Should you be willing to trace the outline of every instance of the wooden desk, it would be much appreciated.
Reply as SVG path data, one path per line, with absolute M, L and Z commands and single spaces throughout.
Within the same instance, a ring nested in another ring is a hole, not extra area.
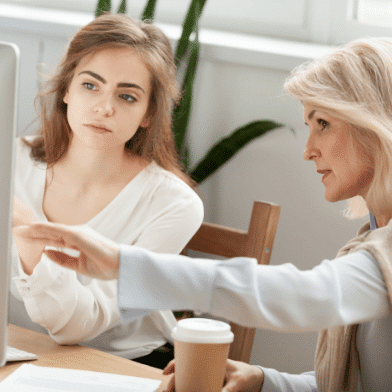
M 60 346 L 56 343 L 47 335 L 9 324 L 8 331 L 8 345 L 36 354 L 40 358 L 37 360 L 26 362 L 7 363 L 4 367 L 0 368 L 0 382 L 4 379 L 23 363 L 29 363 L 39 366 L 86 370 L 118 374 L 163 380 L 158 391 L 163 391 L 170 377 L 162 375 L 162 370 L 128 360 L 93 349 L 78 345 L 72 346 Z

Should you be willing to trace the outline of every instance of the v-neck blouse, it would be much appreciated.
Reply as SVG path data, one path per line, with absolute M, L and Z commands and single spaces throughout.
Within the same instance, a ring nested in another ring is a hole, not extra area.
M 127 325 L 122 325 L 117 305 L 117 281 L 103 281 L 86 278 L 53 263 L 44 255 L 30 277 L 24 273 L 19 260 L 15 243 L 13 243 L 13 251 L 10 319 L 18 324 L 37 329 L 36 323 L 45 328 L 56 341 L 61 344 L 82 343 L 127 358 L 135 358 L 145 355 L 170 340 L 170 333 L 175 323 L 175 319 L 171 311 L 153 312 Z M 123 244 L 134 245 L 161 253 L 179 253 L 200 226 L 203 219 L 203 205 L 197 194 L 186 184 L 176 176 L 152 162 L 128 183 L 108 205 L 86 224 L 106 237 Z M 47 221 L 42 206 L 46 177 L 46 165 L 32 160 L 30 156 L 30 149 L 18 138 L 16 149 L 15 195 L 29 206 L 39 220 Z M 20 301 L 24 302 L 26 310 L 21 306 Z

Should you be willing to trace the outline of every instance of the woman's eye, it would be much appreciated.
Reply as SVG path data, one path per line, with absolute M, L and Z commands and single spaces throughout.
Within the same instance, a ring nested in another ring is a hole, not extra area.
M 128 102 L 135 102 L 136 100 L 136 98 L 130 95 L 126 94 L 121 94 L 120 97 L 124 100 Z
M 322 119 L 321 119 L 319 120 L 318 121 L 318 122 L 321 126 L 321 130 L 323 130 L 328 126 L 328 122 Z
M 96 86 L 93 84 L 92 83 L 84 82 L 83 85 L 84 86 L 87 88 L 85 89 L 94 90 L 96 89 Z

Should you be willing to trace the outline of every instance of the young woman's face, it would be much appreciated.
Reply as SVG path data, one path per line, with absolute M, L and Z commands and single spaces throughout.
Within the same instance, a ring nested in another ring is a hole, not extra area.
M 69 87 L 63 100 L 67 105 L 67 118 L 74 137 L 88 147 L 96 149 L 123 148 L 125 143 L 134 136 L 139 126 L 146 127 L 148 123 L 147 111 L 149 104 L 151 85 L 151 74 L 136 52 L 125 48 L 115 48 L 113 49 L 105 49 L 81 60 L 76 69 Z
M 322 181 L 325 187 L 325 199 L 332 202 L 348 199 L 358 195 L 362 196 L 365 200 L 374 173 L 371 161 L 364 151 L 352 141 L 351 134 L 353 127 L 341 120 L 326 114 L 316 109 L 310 105 L 304 105 L 304 115 L 305 123 L 309 126 L 310 132 L 303 155 L 304 159 L 315 161 L 317 172 L 322 175 Z

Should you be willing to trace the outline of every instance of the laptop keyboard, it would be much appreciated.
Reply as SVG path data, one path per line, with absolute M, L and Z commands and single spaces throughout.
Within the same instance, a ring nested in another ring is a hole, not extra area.
M 38 359 L 37 355 L 36 355 L 32 353 L 21 350 L 14 347 L 7 346 L 7 350 L 6 354 L 7 362 L 16 361 L 25 361 Z

